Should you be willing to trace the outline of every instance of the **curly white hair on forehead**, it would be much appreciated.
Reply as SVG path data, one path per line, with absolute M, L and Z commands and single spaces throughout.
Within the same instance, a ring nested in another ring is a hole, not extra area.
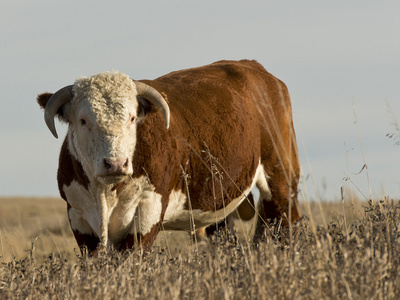
M 129 77 L 129 76 L 120 72 L 115 71 L 111 72 L 104 72 L 88 77 L 81 77 L 76 80 L 73 88 L 74 96 L 75 94 L 74 100 L 78 101 L 83 98 L 94 99 L 98 100 L 103 99 L 107 100 L 127 98 L 132 98 L 132 96 L 137 94 L 136 87 L 133 81 Z

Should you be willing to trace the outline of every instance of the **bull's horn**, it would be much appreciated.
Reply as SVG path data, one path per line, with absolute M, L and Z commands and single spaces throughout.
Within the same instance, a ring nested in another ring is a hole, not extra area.
M 47 125 L 49 129 L 56 139 L 58 136 L 56 130 L 54 121 L 55 115 L 60 107 L 64 104 L 68 102 L 72 99 L 72 89 L 73 85 L 69 85 L 59 90 L 51 96 L 46 105 L 44 114 L 45 122 Z
M 137 90 L 138 96 L 139 96 L 146 99 L 152 103 L 154 105 L 160 109 L 164 118 L 167 130 L 169 128 L 170 114 L 170 110 L 168 105 L 164 98 L 157 90 L 146 84 L 141 82 L 135 81 L 134 81 Z

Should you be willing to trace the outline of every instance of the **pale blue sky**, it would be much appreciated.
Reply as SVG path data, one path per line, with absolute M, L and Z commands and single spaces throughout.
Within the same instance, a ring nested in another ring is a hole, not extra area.
M 379 197 L 384 191 L 392 197 L 400 197 L 400 149 L 395 140 L 386 137 L 387 133 L 395 132 L 394 118 L 400 119 L 400 17 L 400 1 L 217 1 L 198 0 L 176 1 L 59 1 L 53 0 L 3 1 L 0 13 L 0 84 L 2 97 L 0 115 L 1 160 L 0 177 L 0 195 L 57 196 L 56 174 L 59 150 L 63 139 L 55 140 L 43 122 L 43 115 L 35 101 L 37 94 L 46 91 L 53 92 L 80 77 L 107 70 L 119 70 L 136 79 L 151 79 L 172 71 L 206 64 L 222 59 L 257 59 L 269 71 L 287 84 L 292 98 L 296 131 L 298 136 L 304 174 L 309 175 L 307 188 L 311 197 L 316 197 L 311 182 L 313 177 L 323 198 L 338 198 L 348 170 L 357 187 L 369 197 L 369 189 L 365 172 L 355 175 L 364 165 L 360 142 L 363 146 L 373 194 Z M 61 138 L 65 134 L 66 126 L 56 123 Z M 353 110 L 354 102 L 360 134 L 358 138 Z

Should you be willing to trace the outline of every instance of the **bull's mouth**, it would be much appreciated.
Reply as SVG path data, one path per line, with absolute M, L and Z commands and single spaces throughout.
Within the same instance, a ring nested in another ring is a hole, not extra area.
M 98 176 L 97 179 L 100 183 L 105 185 L 116 184 L 123 182 L 127 177 L 127 175 L 110 175 L 108 176 Z

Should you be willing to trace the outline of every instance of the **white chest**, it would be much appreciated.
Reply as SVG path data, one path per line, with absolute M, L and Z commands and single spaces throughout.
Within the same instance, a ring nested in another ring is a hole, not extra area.
M 83 233 L 94 234 L 99 238 L 103 245 L 112 246 L 117 246 L 121 240 L 129 233 L 140 233 L 144 235 L 149 232 L 154 225 L 160 220 L 161 214 L 161 196 L 154 191 L 154 187 L 148 184 L 147 178 L 140 178 L 130 182 L 128 186 L 123 189 L 121 193 L 117 196 L 116 192 L 103 185 L 91 186 L 87 189 L 74 180 L 69 186 L 64 185 L 63 190 L 71 207 L 69 214 L 72 229 Z M 136 218 L 137 222 L 133 222 Z

